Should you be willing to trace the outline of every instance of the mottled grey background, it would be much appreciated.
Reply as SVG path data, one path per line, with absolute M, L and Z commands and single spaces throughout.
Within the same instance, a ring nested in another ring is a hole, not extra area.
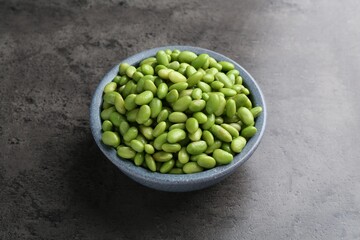
M 93 0 L 63 1 L 0 1 L 0 235 L 0 239 L 276 239 L 360 239 L 360 152 L 359 148 L 360 118 L 360 2 L 356 0 L 339 1 L 315 0 L 175 1 L 97 1 Z M 141 186 L 127 178 L 105 159 L 95 145 L 89 129 L 88 110 L 92 92 L 105 72 L 122 59 L 143 50 L 169 44 L 187 44 L 215 50 L 237 61 L 253 74 L 262 88 L 268 104 L 269 114 L 267 131 L 257 151 L 250 160 L 222 183 L 203 191 L 179 194 L 159 192 Z

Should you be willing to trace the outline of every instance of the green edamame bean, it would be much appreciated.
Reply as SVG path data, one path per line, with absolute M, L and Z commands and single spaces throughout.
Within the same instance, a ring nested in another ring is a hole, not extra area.
M 127 121 L 123 121 L 120 123 L 119 130 L 122 136 L 124 136 L 127 131 L 128 131 L 130 127 Z
M 123 76 L 121 76 L 118 83 L 120 86 L 126 85 L 125 84 L 131 79 L 129 78 L 125 75 Z
M 157 74 L 158 74 L 159 77 L 163 79 L 167 80 L 169 79 L 169 75 L 171 72 L 175 72 L 174 71 L 173 69 L 169 69 L 165 68 L 167 69 L 160 69 Z
M 189 136 L 188 136 L 191 141 L 199 141 L 201 139 L 202 133 L 202 132 L 201 128 L 198 128 L 194 133 L 190 133 Z
M 202 138 L 207 144 L 207 146 L 210 146 L 214 144 L 214 138 L 211 132 L 207 130 L 204 130 L 202 134 Z
M 207 93 L 202 93 L 202 99 L 206 101 L 209 99 L 209 94 Z
M 107 131 L 111 131 L 113 126 L 112 122 L 108 120 L 105 120 L 102 124 L 102 129 L 104 132 Z
M 208 156 L 204 155 L 206 156 L 200 156 L 197 161 L 197 164 L 202 167 L 208 169 L 214 168 L 216 166 L 216 162 L 214 158 L 209 156 Z
M 169 70 L 170 69 L 172 69 L 176 71 L 180 68 L 180 63 L 178 61 L 174 61 L 172 62 L 168 65 Z
M 153 154 L 153 159 L 154 157 L 155 161 L 160 162 L 166 162 L 172 159 L 173 157 L 172 153 L 169 152 L 159 151 Z
M 157 88 L 158 88 L 161 83 L 165 83 L 164 82 L 161 78 L 157 77 L 154 79 L 154 83 Z M 159 91 L 158 89 L 157 91 Z
M 255 135 L 257 131 L 256 127 L 252 126 L 249 126 L 247 127 L 243 129 L 242 128 L 241 135 L 242 136 L 246 138 L 249 138 Z
M 224 121 L 224 119 L 223 118 L 218 116 L 219 117 L 215 117 L 215 124 L 218 124 L 219 125 L 223 123 Z
M 215 159 L 217 164 L 221 165 L 225 165 L 230 163 L 233 159 L 233 155 L 229 153 L 224 150 L 220 149 L 215 149 L 212 155 L 214 159 Z
M 126 114 L 126 117 L 129 122 L 136 122 L 137 112 L 138 114 L 139 108 L 138 108 L 131 110 L 132 111 L 128 111 Z
M 121 63 L 119 66 L 119 71 L 120 75 L 125 75 L 126 73 L 127 68 L 130 66 L 128 63 Z
M 150 171 L 155 172 L 156 170 L 156 164 L 153 157 L 149 154 L 145 154 L 145 160 L 146 164 Z
M 191 155 L 190 158 L 191 161 L 197 162 L 199 158 L 203 156 L 208 156 L 204 153 L 200 153 L 202 154 L 195 155 Z
M 221 62 L 217 62 L 222 66 L 222 71 L 225 72 L 227 72 L 234 69 L 235 68 L 234 64 L 231 63 L 226 61 L 219 61 Z
M 114 82 L 111 82 L 107 84 L 104 88 L 104 93 L 112 92 L 116 90 L 117 86 L 118 85 Z
M 209 58 L 209 66 L 210 68 L 214 68 L 214 67 L 217 63 L 217 62 L 214 58 L 210 57 Z
M 124 105 L 125 109 L 129 111 L 130 111 L 136 108 L 137 106 L 135 102 L 135 99 L 137 95 L 135 94 L 131 94 L 129 95 L 125 98 Z
M 100 115 L 103 120 L 109 120 L 110 118 L 111 113 L 116 111 L 115 107 L 113 106 L 111 107 L 110 107 L 102 111 Z
M 191 96 L 193 89 L 184 89 L 186 90 L 182 90 L 179 94 L 179 97 L 190 96 Z
M 235 79 L 235 84 L 237 84 L 242 85 L 243 83 L 243 78 L 241 76 L 237 76 Z
M 144 137 L 148 140 L 150 140 L 154 139 L 153 134 L 152 136 L 153 131 L 152 127 L 148 127 L 143 125 L 140 125 L 139 128 L 140 131 Z
M 233 155 L 234 153 L 231 149 L 230 143 L 222 143 L 221 149 L 222 149 L 227 152 Z
M 236 129 L 236 130 L 240 132 L 241 128 L 241 125 L 237 123 L 230 123 L 230 125 Z
M 138 105 L 144 105 L 150 103 L 154 96 L 152 92 L 147 90 L 148 91 L 145 91 L 137 95 L 135 99 L 135 103 Z
M 249 95 L 250 93 L 249 89 L 248 89 L 244 87 L 244 88 L 241 89 L 241 92 L 246 95 Z
M 124 114 L 126 113 L 125 104 L 125 103 L 121 95 L 120 94 L 115 96 L 114 104 L 116 109 L 119 113 Z
M 235 84 L 235 78 L 236 78 L 234 74 L 231 74 L 227 73 L 226 75 L 230 80 L 232 83 L 233 84 Z
M 244 94 L 239 94 L 235 96 L 234 95 L 234 99 L 236 103 L 236 107 L 238 108 L 242 107 L 246 107 L 246 108 L 250 109 L 252 108 L 252 104 L 249 98 Z
M 177 143 L 164 143 L 162 146 L 162 150 L 166 152 L 174 153 L 178 152 L 181 148 L 181 145 Z
M 103 100 L 102 107 L 103 110 L 109 108 L 113 106 L 113 105 L 104 101 Z
M 198 120 L 197 122 L 196 118 L 190 117 L 192 118 L 188 118 L 186 122 L 186 128 L 189 133 L 195 133 L 199 127 Z
M 189 154 L 187 152 L 185 147 L 182 147 L 180 151 L 178 153 L 178 161 L 183 164 L 187 163 L 189 160 Z
M 144 145 L 141 141 L 134 139 L 130 141 L 130 147 L 137 152 L 143 152 L 145 147 L 145 143 Z
M 175 161 L 173 160 L 169 160 L 171 161 L 168 161 L 162 164 L 160 170 L 161 173 L 167 173 L 174 167 L 175 163 Z
M 134 150 L 129 147 L 125 146 L 121 146 L 117 147 L 117 155 L 125 159 L 133 159 L 135 157 L 136 153 Z
M 207 120 L 206 122 L 202 124 L 202 128 L 205 130 L 208 130 L 209 129 L 214 125 L 215 121 L 215 116 L 214 114 L 210 114 L 208 115 L 207 116 Z
M 154 69 L 151 65 L 147 64 L 143 64 L 142 66 L 141 64 L 141 72 L 145 75 L 153 75 L 154 73 Z
M 147 80 L 144 81 L 143 90 L 147 90 L 151 91 L 154 95 L 157 93 L 157 88 L 155 84 L 152 80 L 147 79 Z
M 192 87 L 198 84 L 202 79 L 204 75 L 202 72 L 197 71 L 197 72 L 193 74 L 189 77 L 188 78 L 187 82 L 189 87 Z
M 147 121 L 148 121 L 151 115 L 151 110 L 149 106 L 147 105 L 142 105 L 139 110 L 136 117 L 136 122 L 139 124 L 143 124 Z
M 171 90 L 166 96 L 166 101 L 170 103 L 173 103 L 177 101 L 179 97 L 179 94 L 177 90 L 175 89 Z
M 226 100 L 220 93 L 217 94 L 220 94 L 219 97 L 219 107 L 215 110 L 214 114 L 216 115 L 214 116 L 220 116 L 224 113 L 226 104 Z
M 166 53 L 164 52 L 166 51 L 161 50 L 159 51 L 158 51 L 156 55 L 156 59 L 157 63 L 162 65 L 167 66 L 169 64 L 169 60 Z
M 219 72 L 215 74 L 215 76 L 216 80 L 222 82 L 226 88 L 231 88 L 233 84 L 230 79 L 226 76 L 226 74 L 222 72 Z
M 251 112 L 248 108 L 242 107 L 240 107 L 237 112 L 238 116 L 243 123 L 247 126 L 255 124 L 254 123 L 254 118 Z
M 148 127 L 152 125 L 153 121 L 153 120 L 149 118 L 144 124 L 143 122 L 143 125 Z
M 197 155 L 203 153 L 207 149 L 207 145 L 205 141 L 201 140 L 199 141 L 191 142 L 191 143 L 187 145 L 186 150 L 189 154 L 193 155 Z
M 142 73 L 143 72 L 137 71 L 133 74 L 132 78 L 137 82 L 143 77 L 144 77 L 144 74 Z
M 228 99 L 226 103 L 225 110 L 226 108 L 226 115 L 227 117 L 231 117 L 235 115 L 236 113 L 236 104 L 235 100 L 231 99 Z
M 151 101 L 149 105 L 151 110 L 151 118 L 156 118 L 158 116 L 162 109 L 162 102 L 161 100 L 157 98 L 153 98 L 153 100 Z
M 112 112 L 110 115 L 109 119 L 112 123 L 114 126 L 119 127 L 121 122 L 125 120 L 125 117 L 117 112 Z
M 175 49 L 175 51 L 174 49 L 170 55 L 171 57 L 171 61 L 177 61 L 178 57 L 179 53 L 180 55 L 180 50 Z
M 184 139 L 185 139 L 186 135 L 186 132 L 184 130 L 180 129 L 173 129 L 168 132 L 167 138 L 167 142 L 172 143 L 176 143 Z
M 222 127 L 218 125 L 213 125 L 210 129 L 210 131 L 213 135 L 219 139 L 224 142 L 230 142 L 232 141 L 232 137 L 230 133 Z
M 214 81 L 210 84 L 213 89 L 218 90 L 224 87 L 224 84 L 222 82 L 218 81 Z
M 166 83 L 161 83 L 160 85 L 159 83 L 157 94 L 158 98 L 161 99 L 165 98 L 168 93 L 168 87 Z
M 208 62 L 209 56 L 208 54 L 201 54 L 191 62 L 191 65 L 196 69 L 198 69 L 204 66 L 206 62 L 207 60 Z
M 136 154 L 134 158 L 134 162 L 136 166 L 139 166 L 143 164 L 145 157 L 144 159 L 144 154 L 143 152 L 140 152 L 136 153 Z
M 195 100 L 200 100 L 202 96 L 202 90 L 199 88 L 195 88 L 192 92 L 191 97 Z
M 110 146 L 115 147 L 119 146 L 120 142 L 120 137 L 115 133 L 111 131 L 106 131 L 102 133 L 102 142 L 107 145 Z
M 214 75 L 208 73 L 204 75 L 202 79 L 205 83 L 211 84 L 214 80 Z
M 211 92 L 211 90 L 212 90 L 210 85 L 204 82 L 200 81 L 197 85 L 204 93 Z
M 137 88 L 136 84 L 132 81 L 131 80 L 127 82 L 122 92 L 121 93 L 121 94 L 125 99 L 129 94 L 136 93 L 136 88 Z
M 218 140 L 216 140 L 215 139 L 214 144 L 210 145 L 205 152 L 207 154 L 209 154 L 214 153 L 212 152 L 216 149 L 220 149 L 222 144 L 222 142 Z
M 166 129 L 166 122 L 162 121 L 163 122 L 158 123 L 154 129 L 152 135 L 155 137 L 157 137 L 161 135 Z
M 200 166 L 195 162 L 190 162 L 186 163 L 183 167 L 183 169 L 182 167 L 184 173 L 189 174 L 201 172 L 203 171 L 203 168 Z
M 225 123 L 221 124 L 221 126 L 222 127 L 230 133 L 233 138 L 235 138 L 239 136 L 239 131 L 237 129 L 230 125 Z
M 209 94 L 209 98 L 206 103 L 206 112 L 209 114 L 211 114 L 215 112 L 219 107 L 220 102 L 219 100 L 219 96 L 216 94 Z
M 145 90 L 144 89 L 145 80 L 149 80 L 148 79 L 142 78 L 137 82 L 136 89 L 136 93 L 141 93 Z
M 126 73 L 125 74 L 130 78 L 132 78 L 137 69 L 133 66 L 130 66 L 126 69 Z
M 162 149 L 162 145 L 167 142 L 167 134 L 169 133 L 164 133 L 155 138 L 154 142 L 153 143 L 155 149 L 160 150 Z
M 193 74 L 197 72 L 197 70 L 192 66 L 190 65 L 186 67 L 186 72 L 185 73 L 188 78 L 193 75 Z
M 190 64 L 191 62 L 197 58 L 197 55 L 194 53 L 190 51 L 182 51 L 178 56 L 178 61 L 181 63 L 186 63 Z
M 155 70 L 155 73 L 158 74 L 160 73 L 158 72 L 162 69 L 167 69 L 167 67 L 163 65 L 157 65 L 154 70 Z
M 145 144 L 144 149 L 147 154 L 154 154 L 155 152 L 155 151 L 154 147 L 150 144 Z
M 262 111 L 262 107 L 258 106 L 256 107 L 255 107 L 251 109 L 250 110 L 250 111 L 252 114 L 254 118 L 258 117 Z
M 162 109 L 164 110 L 161 110 L 157 117 L 157 121 L 158 123 L 164 121 L 166 121 L 167 120 L 169 115 L 169 111 L 166 109 Z
M 173 110 L 177 112 L 183 112 L 188 109 L 189 106 L 192 101 L 192 98 L 189 96 L 185 96 L 181 97 L 175 102 L 173 106 Z
M 154 57 L 150 57 L 148 58 L 147 58 L 141 61 L 139 65 L 141 66 L 145 64 L 150 65 L 152 66 L 154 63 L 158 63 L 156 62 L 156 58 Z
M 239 76 L 240 74 L 240 72 L 238 70 L 234 69 L 229 71 L 228 70 L 227 74 L 231 74 L 235 75 L 235 77 Z
M 187 89 L 188 85 L 188 83 L 184 82 L 181 82 L 173 84 L 169 87 L 169 91 L 174 90 L 172 89 L 176 89 L 179 93 L 180 92 L 184 90 Z
M 247 141 L 246 140 L 244 137 L 240 136 L 236 138 L 231 142 L 231 150 L 236 153 L 240 153 L 245 146 Z
M 197 112 L 193 114 L 193 117 L 197 120 L 199 124 L 203 124 L 207 122 L 208 119 L 206 115 L 202 112 Z
M 189 110 L 193 112 L 198 112 L 202 111 L 205 107 L 206 106 L 206 102 L 204 100 L 200 99 L 198 100 L 194 100 L 190 102 L 189 106 Z
M 234 89 L 228 88 L 221 88 L 220 91 L 221 92 L 226 96 L 224 97 L 232 97 L 236 95 L 237 93 Z
M 173 168 L 168 172 L 171 174 L 183 174 L 184 173 L 182 169 L 180 168 Z
M 137 137 L 138 133 L 138 129 L 135 127 L 130 127 L 127 132 L 123 135 L 124 141 L 129 142 Z
M 169 127 L 169 131 L 173 130 L 174 129 L 180 129 L 184 130 L 185 128 L 185 124 L 183 123 L 175 123 L 177 124 L 173 124 Z
M 218 71 L 219 73 L 219 70 L 213 67 L 211 67 L 211 68 L 206 70 L 206 73 L 208 74 L 215 75 Z
M 117 92 L 111 91 L 113 92 L 109 92 L 105 93 L 103 97 L 104 101 L 113 105 L 114 105 L 116 96 L 120 96 L 118 95 L 122 96 Z
M 173 72 L 170 72 L 168 76 L 170 81 L 174 83 L 185 82 L 187 81 L 186 77 L 180 73 L 175 71 L 171 71 Z
M 241 85 L 236 84 L 232 86 L 232 89 L 236 91 L 236 92 L 240 94 L 241 93 L 241 89 L 245 87 L 242 85 Z
M 169 116 L 169 118 L 168 116 L 170 122 L 175 123 L 181 123 L 186 122 L 187 118 L 187 115 L 185 113 L 179 112 L 172 112 Z

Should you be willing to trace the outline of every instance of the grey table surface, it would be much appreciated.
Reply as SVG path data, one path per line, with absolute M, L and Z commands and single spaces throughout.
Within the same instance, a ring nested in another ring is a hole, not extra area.
M 94 0 L 62 1 L 0 1 L 0 235 L 0 239 L 360 239 L 360 152 L 359 148 L 360 118 L 360 2 L 356 0 L 334 1 L 257 0 L 231 1 L 98 1 Z M 88 109 L 92 93 L 103 74 L 122 59 L 143 50 L 169 44 L 193 45 L 215 50 L 239 62 L 256 78 L 266 97 L 268 108 L 268 126 L 264 137 L 258 149 L 248 162 L 220 184 L 202 191 L 181 194 L 160 192 L 148 189 L 127 178 L 100 153 L 93 140 L 89 128 Z

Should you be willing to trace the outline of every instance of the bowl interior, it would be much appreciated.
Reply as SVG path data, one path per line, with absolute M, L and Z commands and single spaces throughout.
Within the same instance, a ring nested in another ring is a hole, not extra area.
M 216 167 L 212 169 L 203 172 L 192 174 L 163 174 L 150 171 L 144 168 L 135 166 L 131 161 L 122 159 L 116 154 L 116 150 L 105 145 L 101 141 L 101 123 L 100 114 L 102 102 L 103 89 L 107 83 L 111 82 L 118 72 L 118 68 L 120 63 L 115 66 L 103 77 L 95 91 L 92 101 L 90 111 L 90 123 L 93 136 L 97 145 L 109 160 L 113 162 L 121 171 L 136 181 L 151 187 L 159 185 L 167 185 L 172 186 L 175 184 L 190 184 L 195 182 L 198 184 L 205 184 L 210 181 L 214 181 L 223 177 L 233 172 L 236 168 L 242 164 L 250 157 L 257 147 L 261 139 L 265 129 L 266 119 L 266 107 L 263 95 L 258 85 L 250 74 L 236 62 L 220 54 L 213 51 L 197 47 L 187 46 L 165 46 L 144 51 L 121 61 L 134 65 L 139 64 L 141 60 L 155 55 L 157 51 L 161 50 L 170 49 L 189 50 L 198 54 L 207 53 L 218 61 L 228 61 L 234 64 L 236 69 L 238 70 L 243 78 L 243 85 L 247 87 L 251 93 L 251 99 L 254 106 L 262 106 L 263 110 L 262 114 L 256 119 L 255 125 L 258 131 L 248 142 L 240 154 L 235 155 L 233 160 L 230 164 Z

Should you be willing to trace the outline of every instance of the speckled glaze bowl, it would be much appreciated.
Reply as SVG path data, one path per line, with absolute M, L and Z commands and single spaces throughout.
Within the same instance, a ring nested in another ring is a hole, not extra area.
M 257 118 L 255 126 L 259 131 L 250 139 L 241 153 L 236 155 L 231 163 L 227 165 L 217 167 L 203 172 L 192 174 L 168 174 L 154 173 L 144 168 L 136 166 L 131 161 L 122 159 L 116 154 L 116 150 L 105 145 L 101 141 L 101 125 L 100 112 L 102 101 L 103 90 L 106 84 L 112 81 L 118 72 L 118 68 L 120 63 L 113 67 L 102 79 L 96 89 L 91 103 L 90 112 L 90 124 L 93 136 L 97 145 L 107 158 L 121 170 L 125 174 L 137 182 L 143 185 L 154 189 L 171 192 L 182 192 L 198 190 L 211 186 L 219 182 L 231 174 L 251 156 L 258 146 L 265 130 L 266 122 L 266 116 L 267 112 L 264 97 L 258 85 L 250 74 L 236 62 L 216 52 L 198 47 L 186 46 L 166 46 L 143 51 L 122 61 L 136 66 L 141 60 L 155 55 L 157 51 L 168 49 L 190 50 L 198 54 L 207 53 L 218 61 L 228 61 L 234 64 L 236 69 L 238 70 L 243 78 L 243 85 L 247 87 L 251 92 L 251 99 L 254 106 L 262 106 L 263 110 L 262 114 Z

